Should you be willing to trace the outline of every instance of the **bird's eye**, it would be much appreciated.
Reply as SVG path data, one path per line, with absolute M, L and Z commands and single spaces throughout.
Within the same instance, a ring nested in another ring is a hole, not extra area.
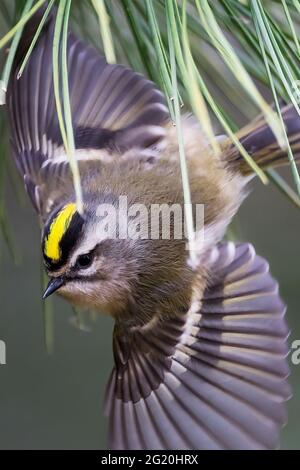
M 92 254 L 85 254 L 81 255 L 77 258 L 76 267 L 79 269 L 85 269 L 87 268 L 92 264 L 93 258 Z

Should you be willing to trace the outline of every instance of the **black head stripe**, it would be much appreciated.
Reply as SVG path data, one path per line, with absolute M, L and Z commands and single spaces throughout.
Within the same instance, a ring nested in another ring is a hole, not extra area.
M 44 254 L 44 260 L 48 270 L 51 271 L 55 271 L 59 269 L 64 266 L 69 258 L 70 254 L 74 248 L 81 236 L 84 223 L 84 218 L 77 211 L 73 216 L 71 220 L 70 224 L 63 236 L 59 244 L 60 251 L 61 255 L 59 260 L 55 262 Z M 50 220 L 47 224 L 44 234 L 44 240 L 45 240 L 50 229 L 52 222 L 56 216 L 56 213 Z

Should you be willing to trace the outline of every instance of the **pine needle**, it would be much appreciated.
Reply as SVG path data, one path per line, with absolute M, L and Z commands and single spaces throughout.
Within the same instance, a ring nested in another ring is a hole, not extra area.
M 55 335 L 54 324 L 54 315 L 53 302 L 51 298 L 47 298 L 42 304 L 43 315 L 44 335 L 44 339 L 46 351 L 50 356 L 54 351 L 54 339 Z M 43 263 L 41 263 L 41 271 L 43 291 L 44 292 L 47 286 L 48 282 L 48 278 L 44 270 Z
M 13 38 L 9 51 L 0 82 L 0 105 L 4 105 L 6 102 L 6 97 L 7 87 L 11 72 L 15 56 L 20 40 L 24 26 L 24 25 L 18 28 Z M 26 16 L 32 5 L 33 0 L 27 0 L 23 11 L 21 16 Z
M 69 91 L 68 69 L 67 60 L 67 43 L 68 25 L 71 3 L 72 0 L 60 0 L 55 26 L 53 44 L 53 77 L 55 98 L 58 118 L 65 149 L 69 160 L 70 167 L 72 171 L 75 194 L 76 194 L 77 208 L 78 212 L 82 213 L 83 209 L 82 192 L 78 164 L 75 158 L 75 148 L 71 110 Z M 63 104 L 63 111 L 60 96 L 60 65 L 59 58 L 60 44 L 62 44 L 61 53 L 61 65 Z
M 288 23 L 290 27 L 294 42 L 299 56 L 300 58 L 300 47 L 299 42 L 295 28 L 292 20 L 288 6 L 286 2 L 286 0 L 281 0 L 283 5 L 284 10 Z
M 194 65 L 194 69 L 198 82 L 200 88 L 206 100 L 223 128 L 232 141 L 236 146 L 249 165 L 265 185 L 269 181 L 264 173 L 246 151 L 232 130 L 228 122 L 225 118 L 216 101 L 212 96 L 204 80 L 195 64 Z M 182 76 L 185 74 L 185 66 L 179 40 L 179 36 L 177 31 L 173 4 L 172 0 L 167 2 L 167 7 L 169 10 L 169 16 L 171 19 L 170 23 L 173 43 L 176 52 L 176 56 Z
M 276 115 L 259 92 L 253 81 L 241 63 L 233 48 L 230 44 L 221 30 L 215 18 L 207 0 L 202 0 L 201 3 L 197 0 L 196 0 L 196 4 L 200 18 L 204 27 L 214 46 L 218 51 L 227 65 L 231 70 L 236 78 L 264 114 L 265 118 L 277 139 L 279 145 L 283 147 L 285 142 L 280 123 Z
M 193 58 L 191 52 L 188 36 L 186 13 L 186 0 L 184 0 L 182 10 L 183 10 L 182 29 L 183 33 L 182 36 L 182 40 L 185 57 L 186 66 L 185 85 L 188 91 L 192 108 L 201 125 L 202 129 L 216 156 L 218 156 L 221 152 L 219 145 L 215 137 L 209 113 L 207 108 L 206 103 L 200 88 L 198 85 Z
M 258 35 L 259 43 L 261 48 L 262 54 L 265 64 L 268 77 L 278 115 L 279 115 L 284 135 L 285 141 L 285 145 L 290 163 L 292 172 L 294 178 L 298 193 L 300 196 L 300 179 L 298 170 L 289 141 L 285 128 L 285 125 L 282 117 L 277 95 L 269 65 L 265 50 L 263 39 L 264 38 L 267 44 L 272 50 L 272 54 L 275 52 L 269 42 L 267 32 L 261 20 L 259 15 L 257 15 L 254 20 L 256 29 Z M 259 6 L 256 4 L 256 0 L 253 0 L 253 8 L 255 9 Z
M 34 48 L 42 30 L 45 23 L 54 4 L 55 0 L 50 0 L 48 5 L 44 13 L 36 32 L 34 36 L 30 46 L 20 67 L 17 78 L 19 79 L 22 75 L 28 61 Z
M 166 91 L 169 96 L 173 96 L 174 89 L 171 81 L 170 76 L 168 65 L 166 59 L 166 54 L 163 47 L 162 43 L 161 36 L 156 19 L 152 0 L 146 0 L 147 11 L 155 49 L 157 55 L 157 59 L 161 73 L 161 77 L 164 87 Z
M 21 18 L 17 24 L 0 40 L 0 49 L 2 49 L 15 35 L 20 29 L 24 27 L 24 26 L 37 10 L 44 4 L 46 0 L 39 0 L 31 9 L 31 10 L 27 12 L 22 14 Z
M 286 131 L 284 121 L 282 116 L 280 107 L 272 75 L 270 69 L 268 60 L 266 54 L 262 36 L 257 20 L 255 18 L 255 26 L 257 31 L 259 43 L 261 48 L 262 54 L 265 64 L 274 100 L 277 112 L 280 118 L 281 123 L 285 138 L 288 157 L 290 161 L 293 176 L 295 180 L 297 188 L 298 194 L 300 194 L 300 180 L 298 170 L 294 158 L 293 154 Z M 281 181 L 279 177 L 276 178 L 272 172 L 271 175 L 275 183 L 276 181 L 279 185 Z M 287 193 L 286 189 L 287 189 L 285 184 L 283 189 L 286 194 L 292 195 L 292 200 L 295 201 L 295 199 L 292 193 L 293 192 Z
M 104 0 L 91 0 L 94 7 L 96 11 L 98 16 L 101 34 L 104 50 L 105 55 L 108 63 L 115 63 L 116 59 L 113 42 L 112 36 L 110 28 L 110 19 L 105 6 Z
M 173 97 L 175 120 L 178 140 L 180 163 L 182 180 L 184 199 L 184 203 L 186 223 L 188 243 L 189 253 L 189 263 L 194 270 L 197 266 L 197 259 L 195 247 L 195 235 L 193 219 L 192 204 L 187 165 L 184 147 L 184 138 L 181 123 L 181 114 L 178 94 L 177 77 L 177 71 L 174 47 L 170 28 L 168 28 L 169 47 L 170 55 L 171 76 L 173 92 L 172 98 Z

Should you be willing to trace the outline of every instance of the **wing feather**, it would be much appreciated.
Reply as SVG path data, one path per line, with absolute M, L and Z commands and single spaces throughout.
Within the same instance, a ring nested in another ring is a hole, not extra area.
M 287 379 L 289 372 L 286 358 L 289 350 L 287 345 L 288 329 L 285 322 L 285 307 L 278 294 L 278 286 L 269 273 L 268 264 L 257 255 L 250 244 L 235 244 L 226 242 L 219 244 L 211 255 L 211 280 L 204 293 L 199 311 L 192 310 L 183 316 L 175 314 L 173 319 L 161 320 L 151 328 L 137 329 L 130 333 L 118 326 L 115 333 L 114 346 L 116 366 L 113 372 L 114 381 L 107 399 L 107 412 L 110 422 L 109 446 L 118 449 L 269 449 L 278 447 L 280 429 L 287 420 L 285 403 L 291 394 Z M 122 404 L 122 419 L 125 425 L 116 428 L 116 403 Z
M 76 149 L 98 150 L 97 158 L 101 163 L 101 151 L 114 152 L 119 155 L 130 148 L 144 149 L 159 142 L 165 135 L 164 127 L 168 118 L 168 113 L 162 93 L 155 89 L 154 84 L 139 74 L 121 65 L 110 65 L 97 51 L 78 40 L 71 31 L 68 36 L 67 55 L 71 107 Z M 51 14 L 30 57 L 22 76 L 18 79 L 18 69 L 26 50 L 30 43 L 41 17 L 41 11 L 34 16 L 25 29 L 22 37 L 8 88 L 7 102 L 11 128 L 13 153 L 19 170 L 25 182 L 25 186 L 35 207 L 44 218 L 50 210 L 48 200 L 61 198 L 66 192 L 72 190 L 68 160 L 64 150 L 57 116 L 53 83 L 52 48 L 56 13 Z M 76 157 L 89 161 L 88 152 L 85 156 L 81 153 Z M 70 180 L 66 186 L 66 175 Z

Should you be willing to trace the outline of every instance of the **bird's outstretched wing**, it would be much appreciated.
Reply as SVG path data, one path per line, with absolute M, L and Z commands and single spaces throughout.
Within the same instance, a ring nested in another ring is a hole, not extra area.
M 97 51 L 78 40 L 73 34 L 69 32 L 67 46 L 68 71 L 71 108 L 76 148 L 84 151 L 79 154 L 85 160 L 99 158 L 99 149 L 108 152 L 123 152 L 133 147 L 143 149 L 157 143 L 165 134 L 163 126 L 168 117 L 168 113 L 163 95 L 155 88 L 154 84 L 139 74 L 121 65 L 110 65 Z M 25 186 L 36 209 L 43 217 L 51 204 L 47 203 L 47 199 L 53 196 L 60 186 L 62 191 L 66 184 L 64 171 L 69 171 L 68 161 L 63 148 L 54 95 L 52 50 L 55 21 L 55 12 L 51 15 L 43 30 L 21 77 L 18 79 L 19 67 L 41 18 L 40 11 L 24 30 L 8 89 L 7 103 L 11 127 L 12 143 L 13 150 L 19 171 L 24 178 Z
M 235 244 L 225 242 L 216 247 L 212 253 L 211 262 L 212 276 L 210 285 L 205 291 L 200 309 L 182 316 L 134 331 L 130 334 L 117 329 L 115 333 L 114 348 L 116 363 L 107 389 L 106 412 L 109 418 L 109 447 L 115 449 L 267 449 L 279 447 L 279 430 L 286 421 L 285 401 L 290 397 L 290 390 L 287 380 L 289 369 L 286 361 L 288 329 L 284 319 L 285 307 L 279 297 L 277 284 L 270 275 L 268 265 L 265 260 L 255 254 L 254 248 L 248 244 Z

